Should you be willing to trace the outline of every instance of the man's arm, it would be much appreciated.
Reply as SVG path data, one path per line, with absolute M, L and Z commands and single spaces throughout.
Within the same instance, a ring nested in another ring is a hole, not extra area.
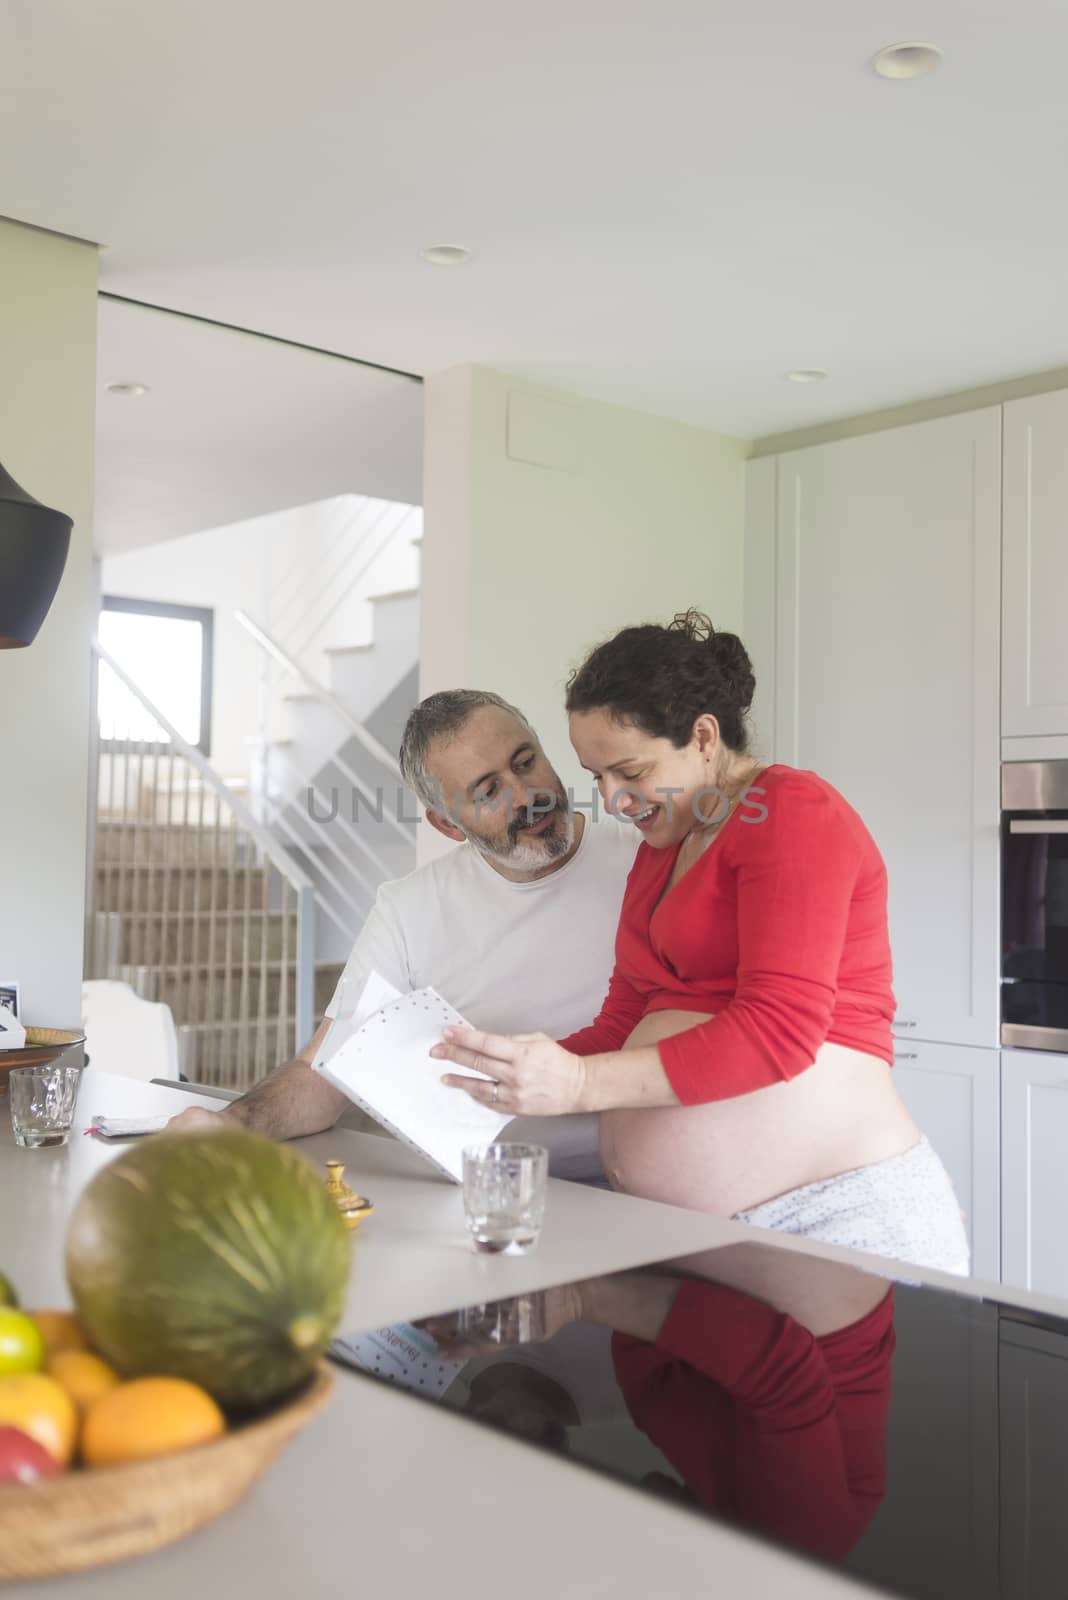
M 193 1106 L 171 1118 L 166 1129 L 184 1131 L 196 1128 L 220 1128 L 235 1124 L 278 1140 L 307 1136 L 331 1128 L 349 1102 L 345 1095 L 312 1069 L 312 1063 L 332 1023 L 326 1017 L 304 1048 L 294 1058 L 280 1066 L 245 1094 L 218 1112 Z

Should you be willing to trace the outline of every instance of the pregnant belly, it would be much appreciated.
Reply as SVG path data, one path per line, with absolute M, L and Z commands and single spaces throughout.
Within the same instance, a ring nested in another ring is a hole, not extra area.
M 887 1063 L 861 1052 L 825 1043 L 815 1063 L 793 1080 L 700 1106 L 608 1111 L 601 1114 L 601 1150 L 605 1169 L 613 1185 L 626 1192 L 727 1217 L 800 1186 L 898 1154 L 917 1142 L 920 1133 L 898 1095 Z M 625 1049 L 647 1046 L 706 1020 L 708 1015 L 674 1010 L 649 1013 L 632 1033 Z

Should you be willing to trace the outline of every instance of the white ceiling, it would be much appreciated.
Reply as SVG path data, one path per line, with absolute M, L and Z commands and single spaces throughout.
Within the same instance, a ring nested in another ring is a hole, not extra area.
M 6 0 L 0 12 L 0 213 L 106 243 L 104 287 L 424 374 L 463 361 L 485 362 L 597 396 L 750 436 L 1059 365 L 1068 360 L 1068 229 L 1064 205 L 1068 8 L 1059 0 L 659 0 L 542 0 L 526 7 L 493 0 L 300 0 Z M 884 83 L 865 64 L 878 46 L 918 36 L 945 49 L 943 69 L 918 82 Z M 432 242 L 464 243 L 476 253 L 466 268 L 429 268 L 417 253 Z M 804 389 L 782 382 L 783 371 L 803 365 L 829 368 L 830 381 Z
M 100 304 L 94 542 L 99 552 L 114 552 L 349 493 L 421 504 L 422 392 L 418 382 L 291 346 L 172 315 L 103 299 Z M 108 394 L 106 384 L 133 380 L 147 384 L 150 391 L 139 399 Z

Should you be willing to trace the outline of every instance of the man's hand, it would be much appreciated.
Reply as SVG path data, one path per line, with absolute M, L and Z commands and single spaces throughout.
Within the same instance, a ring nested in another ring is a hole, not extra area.
M 200 1107 L 189 1107 L 171 1118 L 166 1125 L 164 1132 L 206 1130 L 218 1130 L 234 1125 L 234 1119 L 227 1117 L 223 1111 L 214 1111 Z
M 582 1284 L 573 1284 L 463 1310 L 453 1314 L 425 1319 L 420 1325 L 434 1338 L 443 1359 L 467 1360 L 485 1354 L 497 1354 L 503 1349 L 549 1341 L 565 1326 L 583 1318 Z
M 443 1032 L 444 1042 L 430 1050 L 433 1058 L 451 1061 L 487 1075 L 494 1082 L 463 1075 L 446 1075 L 441 1081 L 448 1087 L 462 1090 L 479 1103 L 509 1116 L 542 1116 L 571 1113 L 585 1109 L 586 1067 L 584 1059 L 569 1052 L 542 1033 L 501 1036 L 463 1027 L 446 1027 Z

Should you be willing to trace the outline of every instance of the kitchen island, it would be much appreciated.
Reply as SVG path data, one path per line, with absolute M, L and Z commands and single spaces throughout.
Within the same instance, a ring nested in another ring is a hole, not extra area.
M 301 1434 L 235 1511 L 155 1555 L 78 1576 L 6 1587 L 15 1596 L 179 1600 L 198 1592 L 281 1600 L 295 1595 L 458 1596 L 490 1585 L 522 1600 L 564 1595 L 690 1597 L 697 1587 L 733 1594 L 809 1597 L 910 1590 L 874 1586 L 655 1495 L 647 1494 L 339 1368 L 337 1392 L 328 1409 Z M 526 1258 L 479 1257 L 467 1245 L 459 1190 L 434 1176 L 414 1154 L 390 1140 L 338 1129 L 296 1144 L 310 1161 L 343 1160 L 350 1183 L 374 1200 L 376 1211 L 353 1236 L 353 1269 L 343 1329 L 353 1333 L 679 1257 L 697 1257 L 755 1237 L 743 1226 L 597 1189 L 553 1181 L 541 1246 Z M 956 1540 L 979 1574 L 970 1591 L 1008 1600 L 1032 1591 L 997 1587 L 997 1457 L 975 1458 L 976 1443 L 997 1424 L 997 1307 L 979 1306 L 986 1286 L 909 1268 L 912 1283 L 952 1283 L 958 1295 L 933 1297 L 944 1307 L 963 1306 L 959 1347 L 947 1348 L 930 1414 L 938 1433 L 972 1455 L 966 1481 L 948 1481 L 942 1464 L 941 1546 L 927 1561 L 960 1563 Z M 67 1150 L 21 1151 L 13 1147 L 5 1104 L 0 1122 L 0 1262 L 30 1307 L 67 1305 L 61 1258 L 66 1216 L 82 1185 L 122 1148 L 75 1132 Z M 100 1111 L 125 1116 L 188 1106 L 188 1093 L 106 1077 L 90 1068 L 84 1081 L 78 1121 Z M 768 1257 L 848 1262 L 871 1269 L 872 1259 L 783 1240 Z M 899 1348 L 909 1364 L 931 1341 L 927 1332 Z M 1026 1317 L 1058 1308 L 1021 1294 L 1027 1339 Z M 907 1483 L 896 1516 L 921 1517 L 926 1491 L 910 1511 Z M 952 1345 L 957 1323 L 943 1315 L 938 1325 Z M 891 1515 L 882 1541 L 899 1544 Z M 1057 1333 L 1036 1328 L 1034 1338 L 1048 1343 Z M 970 1303 L 984 1316 L 968 1320 Z

